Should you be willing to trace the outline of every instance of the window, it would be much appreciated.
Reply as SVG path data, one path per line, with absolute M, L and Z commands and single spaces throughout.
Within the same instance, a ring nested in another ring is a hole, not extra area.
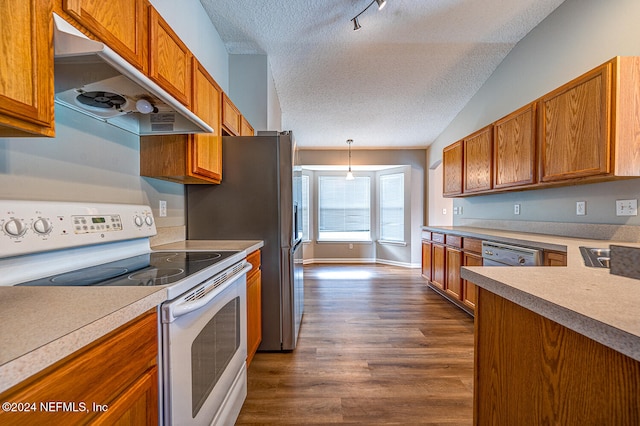
M 309 241 L 311 237 L 310 238 L 309 225 L 309 203 L 310 199 L 309 196 L 310 184 L 310 180 L 308 175 L 302 175 L 302 227 L 303 225 L 302 237 L 303 241 Z
M 380 176 L 380 239 L 386 241 L 391 241 L 404 242 L 404 173 L 384 175 Z
M 353 180 L 346 180 L 344 176 L 320 176 L 318 194 L 319 212 L 318 225 L 319 231 L 318 240 L 335 240 L 369 241 L 371 237 L 371 229 L 370 177 L 357 177 Z

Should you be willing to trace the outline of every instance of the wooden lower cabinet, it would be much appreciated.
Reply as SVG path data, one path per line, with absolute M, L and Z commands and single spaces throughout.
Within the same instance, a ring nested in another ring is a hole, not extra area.
M 476 286 L 471 282 L 467 280 L 462 280 L 463 292 L 462 302 L 471 309 L 475 309 L 477 295 L 476 292 Z M 463 266 L 482 266 L 483 262 L 482 257 L 477 254 L 464 252 Z
M 253 269 L 248 273 L 247 280 L 247 366 L 250 364 L 262 340 L 262 324 L 261 317 L 262 313 L 261 306 L 261 250 L 256 250 L 247 257 L 247 261 L 253 265 Z
M 32 411 L 10 412 L 0 411 L 0 425 L 55 424 L 73 425 L 90 423 L 94 424 L 149 425 L 158 423 L 158 339 L 157 335 L 158 319 L 155 309 L 143 315 L 23 382 L 0 395 L 0 401 L 35 404 Z
M 460 273 L 460 269 L 462 265 L 462 252 L 458 249 L 450 247 L 446 247 L 446 282 L 445 291 L 450 295 L 457 300 L 462 300 L 462 283 Z
M 422 257 L 421 266 L 422 268 L 421 275 L 428 280 L 431 280 L 432 276 L 432 260 L 431 262 L 432 254 L 432 242 L 424 240 L 422 242 Z
M 567 258 L 566 253 L 547 251 L 545 249 L 544 256 L 544 266 L 567 266 Z
M 445 288 L 446 278 L 446 247 L 443 245 L 434 243 L 432 246 L 432 254 L 431 261 L 432 259 L 431 282 L 432 284 L 442 290 L 446 289 Z
M 474 396 L 474 424 L 517 425 L 640 425 L 640 362 L 635 360 L 486 290 L 479 288 L 475 319 L 475 371 Z

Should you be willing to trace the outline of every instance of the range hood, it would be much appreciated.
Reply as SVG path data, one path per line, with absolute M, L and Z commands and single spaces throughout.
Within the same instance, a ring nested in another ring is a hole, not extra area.
M 55 102 L 59 104 L 138 135 L 152 135 L 198 133 L 214 133 L 213 129 L 176 99 L 136 68 L 104 44 L 88 38 L 58 15 L 54 13 L 54 36 L 55 58 L 54 62 Z

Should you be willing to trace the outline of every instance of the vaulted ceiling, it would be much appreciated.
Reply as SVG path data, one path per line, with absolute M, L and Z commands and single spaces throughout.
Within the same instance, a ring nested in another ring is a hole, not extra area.
M 564 0 L 386 0 L 386 6 L 379 11 L 376 2 L 358 18 L 361 29 L 355 32 L 352 19 L 371 4 L 372 0 L 201 0 L 230 54 L 267 54 L 282 111 L 283 129 L 293 131 L 298 145 L 304 148 L 346 148 L 346 139 L 354 139 L 353 148 L 426 147 L 439 136 L 487 79 L 510 51 L 525 35 L 561 4 Z

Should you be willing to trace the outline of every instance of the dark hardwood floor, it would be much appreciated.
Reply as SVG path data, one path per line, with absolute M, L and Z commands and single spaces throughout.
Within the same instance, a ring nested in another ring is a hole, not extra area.
M 389 424 L 404 425 L 429 424 L 468 425 L 472 423 L 473 389 L 473 319 L 428 288 L 419 270 L 380 265 L 305 265 L 305 310 L 297 349 L 290 353 L 257 353 L 248 371 L 248 395 L 236 424 L 318 424 Z

